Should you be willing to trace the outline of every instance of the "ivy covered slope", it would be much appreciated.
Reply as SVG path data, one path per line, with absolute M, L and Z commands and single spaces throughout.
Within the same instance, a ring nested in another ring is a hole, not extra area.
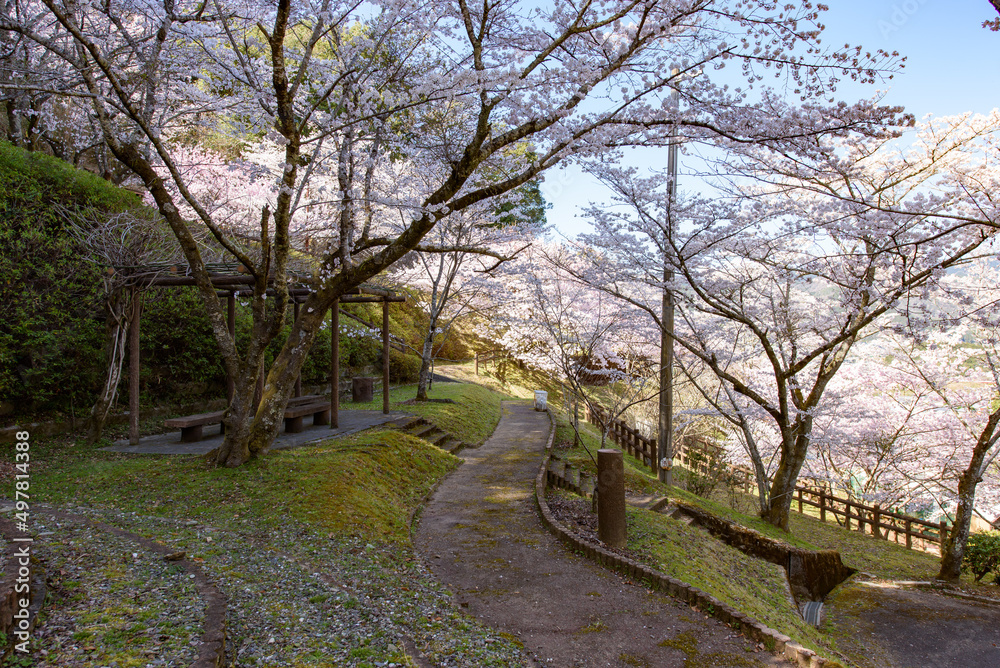
M 0 408 L 3 412 L 81 408 L 92 400 L 94 386 L 100 381 L 101 368 L 93 362 L 101 357 L 103 325 L 98 297 L 101 284 L 98 267 L 84 260 L 81 247 L 69 232 L 59 207 L 78 212 L 116 213 L 141 205 L 135 194 L 117 188 L 97 176 L 46 155 L 26 152 L 0 140 L 0 350 Z

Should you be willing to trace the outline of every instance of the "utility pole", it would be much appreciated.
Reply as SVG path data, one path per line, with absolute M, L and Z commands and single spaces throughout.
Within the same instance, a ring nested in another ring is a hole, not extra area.
M 665 248 L 664 256 L 663 277 L 664 286 L 662 298 L 661 317 L 660 389 L 659 398 L 658 435 L 657 449 L 659 457 L 658 476 L 659 480 L 669 486 L 673 484 L 672 468 L 674 453 L 672 433 L 673 411 L 673 372 L 674 296 L 668 286 L 673 281 L 673 275 Z M 678 147 L 677 118 L 671 127 L 668 151 L 668 180 L 664 246 L 672 238 L 673 228 L 673 206 L 676 199 L 678 162 L 677 151 Z M 679 115 L 679 91 L 675 88 L 672 95 L 675 113 Z M 671 70 L 673 78 L 679 74 L 679 70 L 675 68 Z

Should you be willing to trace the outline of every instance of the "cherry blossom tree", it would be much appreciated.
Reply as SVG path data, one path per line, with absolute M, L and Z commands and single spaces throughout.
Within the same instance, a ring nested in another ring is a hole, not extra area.
M 939 579 L 958 580 L 973 515 L 978 513 L 991 523 L 1000 513 L 1000 474 L 995 463 L 1000 439 L 1000 377 L 997 372 L 996 269 L 988 271 L 990 285 L 979 283 L 973 308 L 947 313 L 941 310 L 949 306 L 938 300 L 934 308 L 942 329 L 922 327 L 913 336 L 889 331 L 864 344 L 832 388 L 833 399 L 816 418 L 815 447 L 820 457 L 806 464 L 807 473 L 845 489 L 854 489 L 867 501 L 884 505 L 937 509 L 955 518 L 943 549 Z M 949 276 L 952 293 L 960 282 L 968 290 L 970 276 Z
M 1000 515 L 1000 468 L 996 465 L 1000 451 L 1000 315 L 997 307 L 1000 303 L 999 272 L 994 255 L 981 258 L 962 272 L 956 272 L 942 281 L 942 290 L 924 305 L 925 317 L 937 320 L 939 326 L 923 336 L 918 330 L 917 346 L 904 347 L 899 361 L 913 375 L 912 392 L 924 391 L 937 407 L 931 424 L 924 432 L 937 435 L 930 443 L 923 461 L 940 462 L 940 472 L 931 478 L 933 486 L 943 491 L 942 496 L 954 501 L 954 523 L 942 550 L 942 560 L 938 579 L 958 581 L 973 515 L 977 513 L 977 501 L 987 508 L 987 521 L 992 522 Z
M 85 100 L 111 154 L 140 180 L 174 234 L 200 292 L 228 373 L 237 383 L 227 414 L 225 443 L 213 454 L 218 465 L 237 465 L 270 447 L 295 379 L 327 311 L 339 297 L 383 271 L 416 247 L 444 217 L 521 187 L 558 163 L 592 157 L 612 159 L 623 146 L 664 144 L 679 123 L 706 142 L 781 147 L 847 131 L 882 137 L 906 118 L 873 103 L 841 104 L 832 99 L 836 81 L 843 76 L 871 82 L 898 67 L 890 53 L 865 54 L 860 48 L 828 50 L 820 45 L 819 6 L 809 3 L 619 0 L 603 3 L 559 1 L 538 9 L 503 0 L 474 6 L 464 1 L 356 3 L 325 0 L 198 2 L 191 0 L 85 3 L 68 0 L 21 0 L 19 12 L 0 6 L 0 29 L 34 42 L 61 65 L 59 82 L 32 79 L 32 90 Z M 237 224 L 217 216 L 186 179 L 176 151 L 192 141 L 223 146 L 244 166 L 258 165 L 272 195 Z M 252 336 L 246 350 L 236 350 L 195 234 L 202 228 L 254 279 Z M 253 388 L 267 344 L 282 330 L 291 283 L 313 290 L 268 374 L 261 403 L 253 403 Z M 306 246 L 297 220 L 328 209 L 333 215 L 308 235 L 315 257 L 308 271 L 294 272 L 293 260 Z M 738 64 L 746 87 L 735 90 L 712 80 L 709 71 Z M 782 87 L 809 101 L 797 108 L 762 83 L 773 72 Z M 531 143 L 534 158 L 526 164 L 511 159 L 511 148 Z M 681 117 L 671 98 L 674 90 L 695 110 Z M 698 68 L 706 75 L 692 79 L 683 76 Z
M 498 306 L 487 324 L 488 334 L 510 354 L 530 367 L 548 372 L 594 413 L 604 415 L 604 426 L 601 432 L 601 447 L 605 447 L 611 425 L 635 405 L 649 400 L 657 367 L 652 361 L 653 350 L 647 344 L 649 331 L 637 326 L 636 314 L 608 295 L 576 280 L 561 268 L 572 263 L 565 249 L 551 243 L 538 243 L 505 267 Z
M 1000 18 L 996 18 L 984 21 L 983 26 L 993 31 L 1000 31 Z M 1000 13 L 1000 0 L 990 0 L 990 3 L 997 12 Z
M 456 322 L 468 316 L 473 316 L 495 306 L 490 296 L 495 290 L 493 273 L 501 264 L 510 260 L 531 241 L 534 231 L 525 226 L 502 226 L 489 220 L 489 212 L 481 212 L 483 218 L 475 217 L 473 212 L 461 212 L 449 216 L 440 222 L 415 250 L 408 262 L 401 262 L 400 270 L 394 273 L 396 280 L 414 290 L 413 298 L 427 313 L 428 321 L 421 350 L 421 366 L 416 397 L 417 401 L 426 401 L 433 359 L 444 342 L 434 345 L 439 336 L 446 339 Z
M 892 138 L 832 137 L 799 145 L 772 147 L 729 145 L 731 157 L 719 165 L 721 196 L 673 202 L 666 195 L 667 180 L 657 175 L 642 177 L 633 169 L 600 165 L 594 170 L 614 191 L 621 208 L 591 207 L 596 232 L 582 236 L 581 252 L 592 262 L 578 277 L 641 309 L 661 327 L 661 295 L 664 288 L 675 291 L 682 327 L 674 337 L 684 354 L 696 359 L 735 395 L 724 404 L 732 420 L 770 420 L 778 441 L 778 463 L 771 477 L 765 519 L 786 529 L 794 486 L 809 453 L 817 410 L 855 343 L 901 301 L 918 295 L 996 232 L 1000 218 L 993 198 L 998 176 L 993 166 L 1000 116 L 947 118 L 921 125 L 912 148 L 900 149 Z M 664 282 L 664 263 L 678 278 Z

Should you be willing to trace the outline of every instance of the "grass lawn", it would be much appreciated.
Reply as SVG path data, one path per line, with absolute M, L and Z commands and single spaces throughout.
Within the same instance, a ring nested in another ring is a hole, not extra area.
M 32 439 L 32 503 L 62 507 L 167 543 L 200 565 L 223 590 L 230 602 L 229 644 L 235 649 L 248 648 L 240 666 L 339 666 L 414 665 L 402 651 L 404 638 L 435 662 L 469 666 L 505 666 L 519 663 L 520 649 L 514 641 L 501 638 L 457 609 L 413 553 L 410 543 L 410 519 L 426 495 L 461 460 L 438 448 L 392 428 L 378 428 L 300 448 L 273 451 L 236 469 L 213 468 L 198 456 L 134 455 L 99 451 L 106 441 L 89 448 L 66 438 Z M 485 440 L 498 423 L 503 395 L 472 384 L 438 383 L 430 396 L 451 401 L 401 405 L 415 393 L 415 387 L 395 389 L 394 408 L 424 415 L 457 438 L 472 444 Z M 87 586 L 99 586 L 100 580 L 78 585 L 55 571 L 50 592 L 60 592 L 44 614 L 85 624 L 75 606 Z M 36 542 L 46 563 L 62 564 L 56 551 L 45 557 L 45 542 L 72 547 L 78 540 L 49 522 L 45 526 L 55 533 Z M 94 665 L 132 665 L 116 649 L 92 639 Z M 120 547 L 101 555 L 101 532 L 94 531 L 98 541 L 87 543 L 88 560 L 112 562 L 122 559 Z M 74 641 L 45 640 L 50 660 L 68 662 L 79 657 L 59 653 Z M 150 594 L 142 582 L 128 584 L 123 594 L 138 605 Z
M 458 459 L 420 440 L 392 430 L 373 430 L 307 447 L 274 451 L 235 469 L 210 467 L 198 457 L 138 456 L 95 452 L 86 457 L 64 460 L 60 466 L 47 466 L 33 477 L 38 501 L 55 504 L 114 508 L 124 511 L 186 518 L 218 526 L 252 523 L 259 531 L 273 530 L 293 520 L 313 529 L 398 541 L 407 539 L 409 513 L 434 483 L 458 464 Z

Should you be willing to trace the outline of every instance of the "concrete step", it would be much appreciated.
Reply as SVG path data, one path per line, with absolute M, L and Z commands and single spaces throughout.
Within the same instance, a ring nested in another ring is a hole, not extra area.
M 443 449 L 442 443 L 450 439 L 449 435 L 442 431 L 438 430 L 438 433 L 425 437 L 423 439 L 434 445 Z
M 437 434 L 442 433 L 439 428 L 432 424 L 423 424 L 410 429 L 407 431 L 412 435 L 425 440 L 428 440 Z
M 409 435 L 422 439 L 435 446 L 454 454 L 468 446 L 463 442 L 452 437 L 422 417 L 407 416 L 393 421 L 392 424 Z
M 426 421 L 423 417 L 415 416 L 402 416 L 388 423 L 399 429 L 404 430 L 411 428 L 419 424 L 426 423 Z
M 462 441 L 448 436 L 439 443 L 438 447 L 454 455 L 456 455 L 467 446 Z

